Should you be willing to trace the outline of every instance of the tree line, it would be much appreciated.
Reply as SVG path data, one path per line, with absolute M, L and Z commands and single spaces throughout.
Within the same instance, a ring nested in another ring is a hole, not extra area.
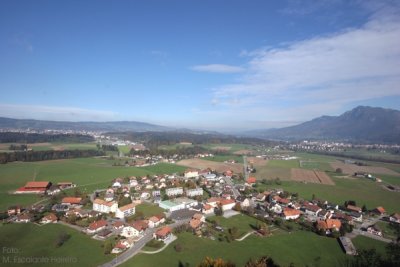
M 78 143 L 93 142 L 94 138 L 88 135 L 74 134 L 45 134 L 33 133 L 11 132 L 2 132 L 0 135 L 0 143 L 32 143 L 55 142 L 59 142 Z
M 101 150 L 65 150 L 61 151 L 17 151 L 9 153 L 0 153 L 0 163 L 3 164 L 10 162 L 19 161 L 27 162 L 48 160 L 63 159 L 78 158 L 85 157 L 104 156 L 105 152 Z

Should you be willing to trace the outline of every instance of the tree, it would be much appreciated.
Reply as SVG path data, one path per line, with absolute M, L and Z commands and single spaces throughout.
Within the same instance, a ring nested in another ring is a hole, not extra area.
M 106 240 L 104 244 L 104 254 L 110 254 L 113 248 L 113 245 L 112 241 L 108 240 Z
M 340 168 L 336 168 L 335 172 L 339 174 L 342 174 L 343 172 L 344 171 Z
M 362 206 L 362 212 L 367 212 L 368 210 L 365 204 Z
M 61 232 L 57 237 L 55 243 L 55 247 L 57 247 L 57 248 L 62 246 L 69 238 L 70 240 L 71 235 L 70 235 L 65 232 Z
M 220 258 L 216 259 L 210 258 L 211 257 L 206 257 L 203 261 L 198 264 L 197 267 L 235 267 L 235 264 L 234 264 L 229 261 L 227 262 Z
M 264 256 L 260 258 L 255 260 L 251 259 L 245 264 L 245 267 L 279 267 L 279 265 L 275 264 L 273 260 L 270 257 Z

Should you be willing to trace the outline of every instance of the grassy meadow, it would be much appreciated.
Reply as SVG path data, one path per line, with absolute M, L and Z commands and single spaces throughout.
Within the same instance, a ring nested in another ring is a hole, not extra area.
M 35 266 L 96 266 L 110 260 L 112 260 L 113 256 L 105 255 L 102 246 L 103 242 L 95 240 L 86 235 L 75 230 L 62 225 L 54 224 L 39 226 L 30 223 L 28 224 L 8 224 L 0 226 L 0 247 L 12 248 L 16 248 L 19 252 L 10 254 L 6 253 L 2 250 L 2 258 L 4 264 L 4 257 L 10 256 L 10 261 L 3 266 L 22 266 L 20 265 Z M 64 264 L 60 263 L 38 264 L 12 264 L 14 256 L 23 258 L 28 257 L 44 257 L 56 259 L 71 258 L 76 260 L 76 264 L 68 262 Z M 57 248 L 55 244 L 60 233 L 68 233 L 71 237 L 62 246 Z
M 161 252 L 151 256 L 142 254 L 141 253 L 120 266 L 126 267 L 131 266 L 143 267 L 152 266 L 161 266 L 172 267 L 179 266 L 179 262 L 191 266 L 195 266 L 207 256 L 214 258 L 221 258 L 232 261 L 238 266 L 244 266 L 247 261 L 251 258 L 258 258 L 264 256 L 269 256 L 273 258 L 275 262 L 283 266 L 289 266 L 292 262 L 297 266 L 312 266 L 316 264 L 319 266 L 342 266 L 347 257 L 343 252 L 340 246 L 336 240 L 332 238 L 321 237 L 311 232 L 298 231 L 290 234 L 282 234 L 264 238 L 251 235 L 242 241 L 235 241 L 228 243 L 224 241 L 211 240 L 206 238 L 199 238 L 189 233 L 178 234 L 178 239 Z M 180 244 L 183 249 L 181 252 L 176 252 L 174 248 L 175 244 Z

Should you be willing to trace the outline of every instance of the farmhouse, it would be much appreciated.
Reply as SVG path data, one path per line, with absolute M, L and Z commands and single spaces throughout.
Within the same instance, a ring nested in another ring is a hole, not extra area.
M 71 182 L 61 182 L 57 183 L 57 186 L 61 189 L 65 189 L 69 188 L 76 187 L 76 184 L 74 184 Z
M 310 215 L 317 216 L 318 213 L 322 210 L 319 206 L 311 204 L 305 204 L 304 206 L 303 204 L 303 209 L 306 214 Z
M 236 203 L 235 202 L 234 200 L 230 199 L 223 199 L 219 201 L 221 202 L 220 203 L 222 207 L 222 209 L 223 211 L 230 210 L 234 207 Z
M 187 178 L 197 178 L 199 176 L 199 172 L 197 170 L 193 170 L 189 169 L 190 170 L 186 170 L 184 173 L 184 177 Z
M 91 234 L 96 233 L 106 228 L 107 224 L 107 221 L 103 220 L 98 220 L 100 221 L 96 221 L 90 224 L 87 230 L 87 232 Z
M 367 228 L 367 232 L 378 236 L 382 236 L 382 232 L 378 226 L 376 225 L 372 225 Z
M 12 206 L 8 208 L 7 212 L 9 216 L 19 214 L 21 213 L 21 207 L 19 206 Z
M 165 241 L 172 235 L 172 229 L 170 227 L 166 226 L 162 228 L 155 232 L 153 236 L 156 240 Z
M 183 193 L 183 188 L 181 187 L 178 187 L 174 188 L 169 188 L 165 190 L 167 196 L 171 197 L 172 196 L 182 195 Z
M 45 181 L 35 182 L 37 181 L 30 181 L 32 182 L 27 182 L 25 186 L 20 188 L 15 191 L 15 193 L 20 194 L 28 193 L 37 194 L 45 194 L 48 189 L 50 188 L 51 184 L 51 182 Z
M 202 196 L 203 194 L 203 189 L 201 188 L 196 188 L 194 189 L 187 189 L 186 192 L 186 196 L 189 197 Z
M 96 211 L 104 213 L 116 212 L 118 205 L 115 201 L 108 202 L 101 199 L 95 199 L 93 202 L 93 210 Z
M 78 197 L 64 197 L 61 202 L 61 204 L 66 205 L 77 205 L 81 204 L 82 198 Z
M 352 205 L 347 205 L 346 207 L 348 211 L 352 212 L 356 212 L 361 213 L 362 211 L 363 210 L 359 207 Z
M 27 223 L 31 221 L 32 220 L 32 216 L 30 214 L 26 213 L 25 214 L 21 214 L 17 215 L 16 221 L 14 222 L 23 223 Z
M 380 206 L 378 207 L 377 207 L 370 212 L 373 213 L 377 215 L 384 215 L 386 212 L 384 208 Z
M 149 218 L 148 222 L 149 228 L 153 228 L 157 227 L 161 224 L 165 222 L 165 218 L 162 216 L 153 216 Z
M 135 214 L 135 208 L 136 204 L 132 203 L 121 207 L 117 208 L 115 215 L 115 217 L 123 219 L 123 218 L 128 217 Z
M 254 177 L 249 177 L 246 181 L 247 184 L 250 185 L 257 183 L 256 182 L 256 178 Z
M 52 223 L 56 223 L 57 221 L 58 220 L 56 215 L 52 213 L 51 213 L 47 215 L 42 218 L 40 222 L 43 224 Z
M 389 218 L 389 219 L 391 222 L 400 223 L 400 215 L 399 213 L 396 213 L 392 214 Z
M 339 231 L 341 226 L 341 224 L 340 220 L 334 219 L 328 219 L 324 221 L 320 220 L 317 221 L 317 228 L 318 230 L 322 230 L 326 231 L 331 230 Z
M 285 220 L 289 220 L 291 219 L 293 220 L 299 218 L 301 214 L 302 213 L 298 210 L 290 208 L 284 208 L 283 213 L 284 218 Z

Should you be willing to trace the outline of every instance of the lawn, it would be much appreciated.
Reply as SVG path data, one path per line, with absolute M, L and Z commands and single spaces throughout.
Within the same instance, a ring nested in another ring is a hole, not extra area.
M 106 188 L 112 180 L 118 177 L 151 175 L 155 174 L 172 173 L 182 171 L 187 168 L 171 164 L 162 164 L 151 166 L 145 168 L 127 167 L 112 167 L 109 160 L 101 158 L 82 158 L 78 159 L 56 160 L 49 161 L 31 162 L 14 162 L 0 165 L 0 210 L 4 210 L 9 206 L 15 204 L 28 205 L 40 199 L 35 195 L 24 195 L 22 196 L 10 195 L 8 191 L 12 191 L 22 186 L 28 181 L 35 179 L 37 181 L 50 181 L 54 183 L 65 181 L 70 181 L 76 184 L 88 192 L 90 192 L 97 188 Z
M 391 228 L 388 222 L 378 221 L 377 223 L 378 227 L 382 230 L 383 234 L 384 237 L 387 238 L 394 240 L 396 240 L 396 235 L 395 230 Z
M 35 151 L 54 150 L 62 150 L 60 149 L 67 150 L 73 150 L 77 149 L 80 150 L 93 149 L 97 149 L 96 143 L 92 142 L 93 143 L 47 143 L 43 145 L 34 145 L 28 144 L 28 147 Z
M 195 266 L 207 256 L 214 258 L 222 258 L 226 260 L 230 260 L 238 266 L 244 266 L 249 258 L 258 258 L 264 256 L 270 256 L 276 262 L 282 266 L 287 266 L 293 262 L 295 266 L 312 266 L 316 265 L 321 266 L 342 266 L 347 256 L 343 253 L 341 248 L 337 241 L 332 238 L 322 237 L 310 232 L 299 231 L 288 234 L 280 235 L 264 238 L 251 236 L 242 241 L 236 241 L 229 243 L 211 240 L 204 238 L 199 238 L 189 233 L 183 233 L 178 235 L 178 239 L 171 244 L 163 251 L 150 257 L 147 255 L 139 254 L 121 266 L 154 266 L 177 267 L 181 262 L 184 266 L 187 262 L 191 266 Z M 176 252 L 174 248 L 175 244 L 180 244 L 183 249 L 181 252 Z
M 54 263 L 44 264 L 24 264 L 30 266 L 96 266 L 112 259 L 112 256 L 107 256 L 103 253 L 102 242 L 92 239 L 86 235 L 64 226 L 55 224 L 40 226 L 30 224 L 9 224 L 0 226 L 0 247 L 13 248 L 17 249 L 17 253 L 6 254 L 2 249 L 2 258 L 4 264 L 4 258 L 8 256 L 12 262 L 15 256 L 23 259 L 29 257 L 46 257 Z M 62 231 L 72 236 L 61 247 L 55 248 L 55 242 Z M 53 261 L 57 260 L 67 260 L 69 259 L 76 260 L 76 263 L 63 264 Z M 10 262 L 5 266 L 21 266 L 21 264 L 14 264 Z
M 351 240 L 358 251 L 363 250 L 376 249 L 376 251 L 382 255 L 386 255 L 386 245 L 388 244 L 374 239 L 359 235 L 360 236 L 358 236 Z
M 144 217 L 148 218 L 154 215 L 163 214 L 164 210 L 158 206 L 147 203 L 143 202 L 145 203 L 139 204 L 141 205 L 136 206 L 136 213 L 141 212 L 143 213 Z
M 208 217 L 209 220 L 212 220 L 216 221 L 219 226 L 223 227 L 226 231 L 230 228 L 234 227 L 238 228 L 239 232 L 239 236 L 242 236 L 247 233 L 253 230 L 257 223 L 261 223 L 261 222 L 254 218 L 247 216 L 243 214 L 239 214 L 229 218 L 225 218 L 221 216 L 216 216 Z

